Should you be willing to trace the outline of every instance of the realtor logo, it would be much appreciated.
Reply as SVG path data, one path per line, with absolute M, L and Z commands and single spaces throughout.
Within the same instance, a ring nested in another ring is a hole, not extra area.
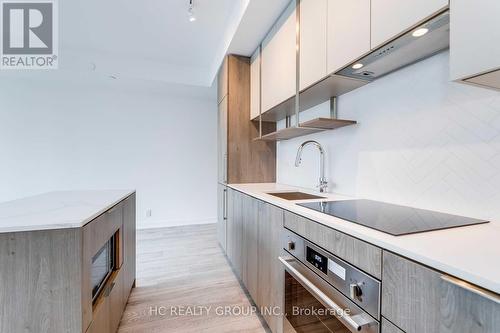
M 29 1 L 0 0 L 1 36 L 1 55 L 0 69 L 57 69 L 58 63 L 58 47 L 57 4 L 55 0 L 35 0 Z

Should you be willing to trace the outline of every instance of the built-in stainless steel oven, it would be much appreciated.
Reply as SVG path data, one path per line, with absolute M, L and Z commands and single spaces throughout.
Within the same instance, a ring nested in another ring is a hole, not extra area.
M 333 333 L 357 332 L 380 333 L 380 281 L 365 273 L 353 266 L 292 232 L 284 228 L 283 241 L 286 255 L 279 258 L 285 269 L 285 315 L 284 332 L 310 333 L 335 332 Z

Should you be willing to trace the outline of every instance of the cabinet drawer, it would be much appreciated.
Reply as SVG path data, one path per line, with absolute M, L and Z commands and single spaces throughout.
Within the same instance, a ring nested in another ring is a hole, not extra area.
M 110 314 L 110 328 L 109 332 L 113 333 L 117 332 L 126 303 L 128 295 L 128 293 L 125 293 L 123 280 L 124 276 L 123 272 L 121 270 L 116 272 L 117 274 L 114 280 L 111 284 L 108 299 L 109 297 Z
M 492 333 L 500 331 L 500 297 L 494 300 L 481 296 L 468 287 L 464 288 L 450 281 L 447 277 L 438 272 L 388 252 L 384 251 L 383 258 L 382 303 L 382 315 L 408 333 L 466 333 L 470 332 L 479 333 Z
M 120 270 L 114 272 L 102 295 L 98 300 L 93 310 L 92 323 L 86 333 L 113 333 L 117 332 L 126 303 L 127 299 L 128 293 L 125 293 L 124 286 L 124 273 Z
M 379 279 L 381 278 L 382 250 L 379 248 L 338 231 L 292 213 L 285 211 L 285 227 L 291 230 L 314 243 L 322 247 L 326 250 Z

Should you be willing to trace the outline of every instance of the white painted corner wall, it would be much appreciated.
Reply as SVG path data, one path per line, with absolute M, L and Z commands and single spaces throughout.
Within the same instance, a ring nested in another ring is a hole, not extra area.
M 138 228 L 161 227 L 186 224 L 211 223 L 216 222 L 216 111 L 216 89 L 175 85 L 130 83 L 126 84 L 116 81 L 92 81 L 84 83 L 79 82 L 14 79 L 3 77 L 0 81 L 0 202 L 54 190 L 103 189 L 137 189 L 137 214 Z M 151 209 L 151 217 L 146 217 L 147 209 Z
M 278 182 L 311 188 L 318 183 L 318 153 L 311 148 L 305 149 L 302 164 L 298 169 L 294 165 L 296 149 L 306 139 L 315 139 L 325 146 L 327 153 L 327 176 L 331 184 L 330 191 L 366 198 L 429 209 L 500 221 L 500 92 L 449 82 L 449 53 L 445 52 L 403 69 L 343 96 L 338 99 L 339 118 L 358 120 L 358 125 L 278 143 Z M 327 116 L 329 112 L 329 102 L 300 114 L 303 120 L 320 115 Z

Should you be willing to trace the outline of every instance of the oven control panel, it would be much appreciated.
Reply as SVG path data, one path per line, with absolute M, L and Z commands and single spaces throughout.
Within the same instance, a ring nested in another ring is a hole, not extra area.
M 325 274 L 329 273 L 328 272 L 328 258 L 320 253 L 311 248 L 307 246 L 306 247 L 306 259 L 310 264 L 314 266 Z
M 284 228 L 282 240 L 284 250 L 292 255 L 355 303 L 361 307 L 376 319 L 380 319 L 380 300 L 381 284 L 379 280 L 365 273 L 354 266 L 334 255 L 328 252 L 289 230 Z

